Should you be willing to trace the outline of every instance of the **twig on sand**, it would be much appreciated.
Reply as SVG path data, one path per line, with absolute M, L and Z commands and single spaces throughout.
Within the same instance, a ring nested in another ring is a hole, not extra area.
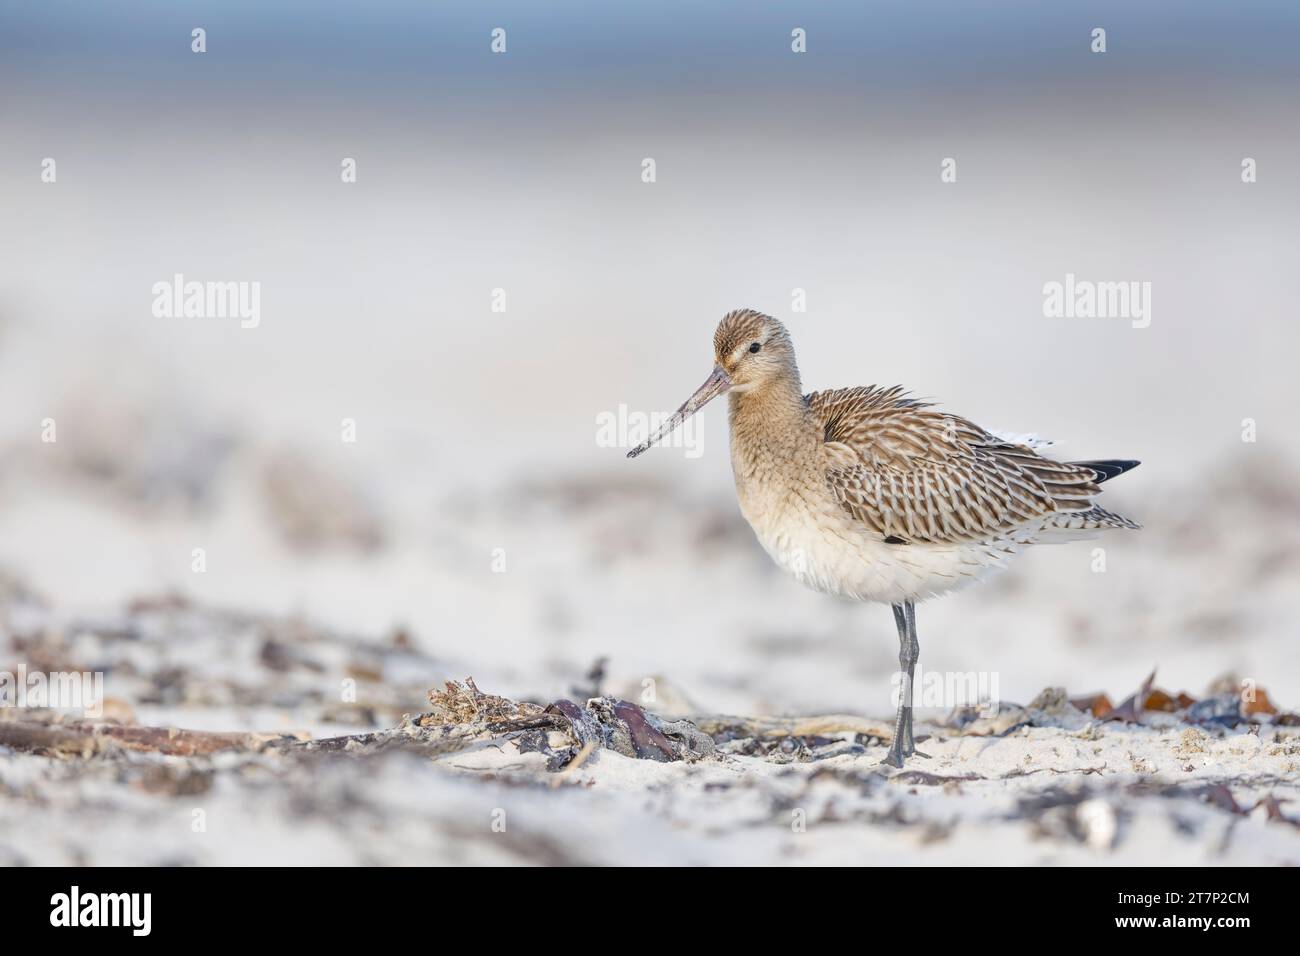
M 551 779 L 551 785 L 558 787 L 582 766 L 596 749 L 595 741 L 588 741 L 578 752 L 568 764 Z
M 715 739 L 719 737 L 810 737 L 849 733 L 859 734 L 887 741 L 892 739 L 893 729 L 889 723 L 847 714 L 830 714 L 826 715 L 795 717 L 741 717 L 725 715 L 706 715 L 692 718 L 692 722 L 702 731 Z
M 284 742 L 301 742 L 300 738 L 279 734 L 199 731 L 165 727 L 157 727 L 78 721 L 55 723 L 34 720 L 14 721 L 0 721 L 0 745 L 22 752 L 69 757 L 90 757 L 117 750 L 149 752 L 172 756 L 202 756 L 224 751 L 259 751 Z

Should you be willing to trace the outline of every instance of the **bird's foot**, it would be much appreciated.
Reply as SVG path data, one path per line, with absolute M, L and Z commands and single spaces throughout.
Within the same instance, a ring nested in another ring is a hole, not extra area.
M 913 715 L 912 708 L 904 708 L 902 752 L 904 758 L 914 755 L 926 759 L 932 759 L 930 755 L 916 749 L 913 731 Z M 929 739 L 928 735 L 922 739 Z
M 912 717 L 911 708 L 905 708 L 899 722 L 901 726 L 901 733 L 896 735 L 892 741 L 884 763 L 898 768 L 902 768 L 907 758 L 914 756 L 926 759 L 932 759 L 931 755 L 927 754 L 916 749 L 912 729 Z
M 909 749 L 896 748 L 892 744 L 882 763 L 888 765 L 901 769 L 904 765 L 906 759 L 913 756 L 925 759 L 932 759 L 931 755 L 922 752 L 913 748 Z

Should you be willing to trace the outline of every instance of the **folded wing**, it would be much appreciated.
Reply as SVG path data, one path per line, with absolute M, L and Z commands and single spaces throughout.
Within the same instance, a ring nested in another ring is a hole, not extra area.
M 1027 445 L 1006 441 L 963 418 L 935 410 L 932 405 L 908 397 L 901 388 L 862 387 L 818 392 L 805 397 L 822 428 L 826 451 L 831 459 L 826 478 L 838 503 L 857 520 L 892 543 L 959 543 L 1005 539 L 1022 529 L 1053 527 L 1067 529 L 1133 525 L 1096 507 L 1093 500 L 1100 492 L 1099 482 L 1136 463 L 1124 462 L 1067 463 L 1045 458 Z

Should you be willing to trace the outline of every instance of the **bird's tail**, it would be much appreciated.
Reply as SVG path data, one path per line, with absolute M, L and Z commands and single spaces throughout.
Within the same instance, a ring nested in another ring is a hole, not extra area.
M 1135 468 L 1141 463 L 1136 460 L 1095 460 L 1071 462 L 1068 464 L 1092 470 L 1096 476 L 1095 481 L 1100 484 Z
M 1047 522 L 1044 528 L 1066 531 L 1084 531 L 1108 529 L 1141 529 L 1141 524 L 1123 516 L 1094 505 L 1086 510 L 1055 513 Z
M 1053 541 L 1076 540 L 1095 537 L 1094 532 L 1110 529 L 1140 529 L 1141 525 L 1131 519 L 1093 504 L 1085 509 L 1059 512 L 1046 519 L 1038 532 L 1037 541 Z M 1072 466 L 1089 469 L 1094 475 L 1094 482 L 1100 484 L 1135 468 L 1141 463 L 1135 460 L 1108 459 L 1070 462 Z

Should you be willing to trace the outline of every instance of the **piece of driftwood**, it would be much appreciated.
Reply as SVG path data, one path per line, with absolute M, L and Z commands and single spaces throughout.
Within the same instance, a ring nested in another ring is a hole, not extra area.
M 468 732 L 457 732 L 459 728 L 446 728 L 447 733 L 435 734 L 426 729 L 416 733 L 411 733 L 400 727 L 382 731 L 301 741 L 293 740 L 282 741 L 272 746 L 279 752 L 294 754 L 347 754 L 359 756 L 369 756 L 397 750 L 413 752 L 423 756 L 434 757 L 460 752 L 481 741 L 482 736 Z
M 65 757 L 91 757 L 118 750 L 148 752 L 171 756 L 202 756 L 224 751 L 259 751 L 279 742 L 295 739 L 279 734 L 196 731 L 175 728 L 75 721 L 57 723 L 32 720 L 0 722 L 0 745 L 22 752 Z
M 847 714 L 831 714 L 799 717 L 741 717 L 726 715 L 709 715 L 693 717 L 692 722 L 701 731 L 715 739 L 722 738 L 732 739 L 744 737 L 772 738 L 789 737 L 816 737 L 852 733 L 887 741 L 892 740 L 893 728 L 889 723 Z

